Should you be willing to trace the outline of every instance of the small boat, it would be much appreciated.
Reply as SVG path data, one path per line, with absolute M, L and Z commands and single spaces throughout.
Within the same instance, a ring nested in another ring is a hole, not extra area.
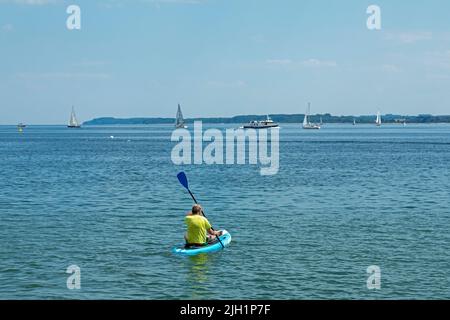
M 81 126 L 78 121 L 75 114 L 74 108 L 72 105 L 72 111 L 70 117 L 69 122 L 67 127 L 70 128 L 81 128 Z
M 274 122 L 267 114 L 266 120 L 258 121 L 252 121 L 246 125 L 243 126 L 244 129 L 248 129 L 252 128 L 255 129 L 261 129 L 274 128 L 279 127 L 279 124 Z
M 175 125 L 176 128 L 179 129 L 177 128 L 187 129 L 187 125 L 186 127 L 185 123 L 181 109 L 180 104 L 178 104 L 178 108 L 176 116 Z
M 406 119 L 404 118 L 400 119 L 396 119 L 394 121 L 396 122 L 394 123 L 403 124 L 403 126 L 406 126 Z
M 309 118 L 310 108 L 310 103 L 308 103 L 308 109 L 305 115 L 303 123 L 303 129 L 315 129 L 317 130 L 321 128 L 319 124 L 317 124 L 309 122 Z
M 379 111 L 377 114 L 376 122 L 375 120 L 376 126 L 381 126 L 382 122 L 381 117 L 381 115 Z
M 197 255 L 203 253 L 210 253 L 219 251 L 223 249 L 231 243 L 231 236 L 226 230 L 222 230 L 222 234 L 219 238 L 221 242 L 217 240 L 204 246 L 198 246 L 186 248 L 183 244 L 181 247 L 177 247 L 173 248 L 172 252 L 177 255 L 192 256 Z
M 22 129 L 26 128 L 26 125 L 22 123 L 20 123 L 16 126 L 20 129 L 21 128 Z

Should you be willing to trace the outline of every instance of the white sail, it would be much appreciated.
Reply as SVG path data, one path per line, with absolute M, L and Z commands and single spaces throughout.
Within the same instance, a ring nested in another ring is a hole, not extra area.
M 304 127 L 308 125 L 308 115 L 307 117 L 306 113 L 303 121 L 303 125 Z
M 308 109 L 305 115 L 303 123 L 303 129 L 320 129 L 320 125 L 318 124 L 313 123 L 309 122 L 310 107 L 310 103 L 308 103 Z
M 303 127 L 308 126 L 309 122 L 308 120 L 308 116 L 310 111 L 310 103 L 308 103 L 308 109 L 306 113 L 305 114 L 303 122 Z
M 72 111 L 71 113 L 69 122 L 68 126 L 71 127 L 78 127 L 80 126 L 77 119 L 75 114 L 74 107 L 72 107 Z
M 180 104 L 178 104 L 178 108 L 176 116 L 175 125 L 178 128 L 183 128 L 185 127 L 185 123 L 181 109 Z
M 376 124 L 377 126 L 381 126 L 382 121 L 381 120 L 381 116 L 380 112 L 377 113 Z

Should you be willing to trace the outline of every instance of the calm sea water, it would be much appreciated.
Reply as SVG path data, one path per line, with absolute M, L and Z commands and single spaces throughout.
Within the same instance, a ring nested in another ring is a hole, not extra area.
M 450 125 L 411 125 L 406 126 L 386 125 L 380 128 L 367 125 L 325 125 L 321 131 L 300 130 L 299 125 L 283 125 L 280 131 L 280 170 L 276 176 L 260 176 L 258 166 L 242 165 L 196 165 L 180 167 L 173 165 L 170 158 L 172 126 L 90 127 L 74 130 L 56 126 L 30 126 L 20 135 L 14 126 L 0 126 L 0 299 L 240 299 L 381 299 L 450 298 Z M 234 236 L 230 247 L 219 253 L 188 258 L 173 256 L 171 248 L 182 241 L 184 215 L 193 203 L 175 176 L 181 169 L 187 172 L 192 190 L 204 207 L 206 215 L 217 229 L 225 228 Z M 81 290 L 68 290 L 66 268 L 73 263 L 81 268 Z M 381 290 L 368 290 L 366 268 L 372 265 L 381 267 Z

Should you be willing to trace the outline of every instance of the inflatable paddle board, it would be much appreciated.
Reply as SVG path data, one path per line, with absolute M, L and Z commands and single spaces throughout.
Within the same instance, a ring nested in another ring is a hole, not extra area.
M 222 235 L 219 237 L 222 243 L 222 244 L 217 240 L 207 245 L 203 246 L 196 246 L 189 248 L 185 248 L 185 246 L 177 247 L 173 248 L 172 253 L 179 255 L 191 256 L 203 253 L 209 253 L 219 251 L 223 249 L 223 245 L 225 247 L 229 245 L 231 241 L 231 236 L 226 230 L 222 230 Z

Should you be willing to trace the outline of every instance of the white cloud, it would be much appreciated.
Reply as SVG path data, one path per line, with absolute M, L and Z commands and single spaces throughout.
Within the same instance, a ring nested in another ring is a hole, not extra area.
M 28 5 L 36 5 L 36 6 L 52 4 L 60 2 L 60 0 L 0 0 L 0 4 L 3 3 L 11 4 Z
M 389 73 L 397 73 L 401 71 L 399 67 L 395 65 L 389 64 L 385 64 L 381 66 L 382 71 Z
M 0 0 L 0 4 L 14 4 L 21 5 L 40 6 L 61 3 L 65 0 Z M 162 4 L 177 4 L 194 5 L 206 3 L 209 0 L 136 0 L 142 3 L 149 3 L 154 4 L 158 6 Z M 129 2 L 129 0 L 125 1 L 126 0 L 109 0 L 107 1 L 105 0 L 100 2 L 100 6 L 107 8 L 112 8 L 121 7 Z
M 161 5 L 168 4 L 173 4 L 192 5 L 196 5 L 205 3 L 208 0 L 133 0 L 136 2 L 155 5 L 155 7 L 160 8 Z M 99 3 L 100 7 L 108 9 L 120 8 L 125 6 L 129 4 L 130 0 L 104 0 Z
M 433 38 L 433 34 L 430 32 L 401 32 L 397 33 L 391 33 L 387 34 L 386 39 L 400 42 L 404 44 L 410 44 L 415 43 L 421 41 L 425 41 L 430 40 Z
M 434 52 L 428 53 L 426 58 L 425 61 L 425 65 L 429 67 L 441 69 L 450 69 L 450 50 L 446 51 L 440 52 Z
M 109 79 L 111 76 L 105 73 L 81 73 L 61 72 L 54 72 L 50 73 L 20 73 L 16 74 L 17 78 L 30 80 L 37 79 L 87 79 L 91 78 L 98 79 Z
M 305 67 L 336 67 L 337 65 L 338 64 L 334 61 L 330 61 L 322 60 L 311 58 L 312 59 L 305 60 L 301 62 L 301 65 Z
M 14 31 L 13 30 L 14 28 L 12 24 L 6 24 L 2 26 L 1 27 L 1 31 L 6 32 Z
M 427 78 L 433 80 L 448 80 L 450 79 L 450 75 L 440 74 L 427 74 Z
M 205 0 L 142 0 L 142 2 L 145 2 L 159 4 L 200 4 L 206 2 Z

